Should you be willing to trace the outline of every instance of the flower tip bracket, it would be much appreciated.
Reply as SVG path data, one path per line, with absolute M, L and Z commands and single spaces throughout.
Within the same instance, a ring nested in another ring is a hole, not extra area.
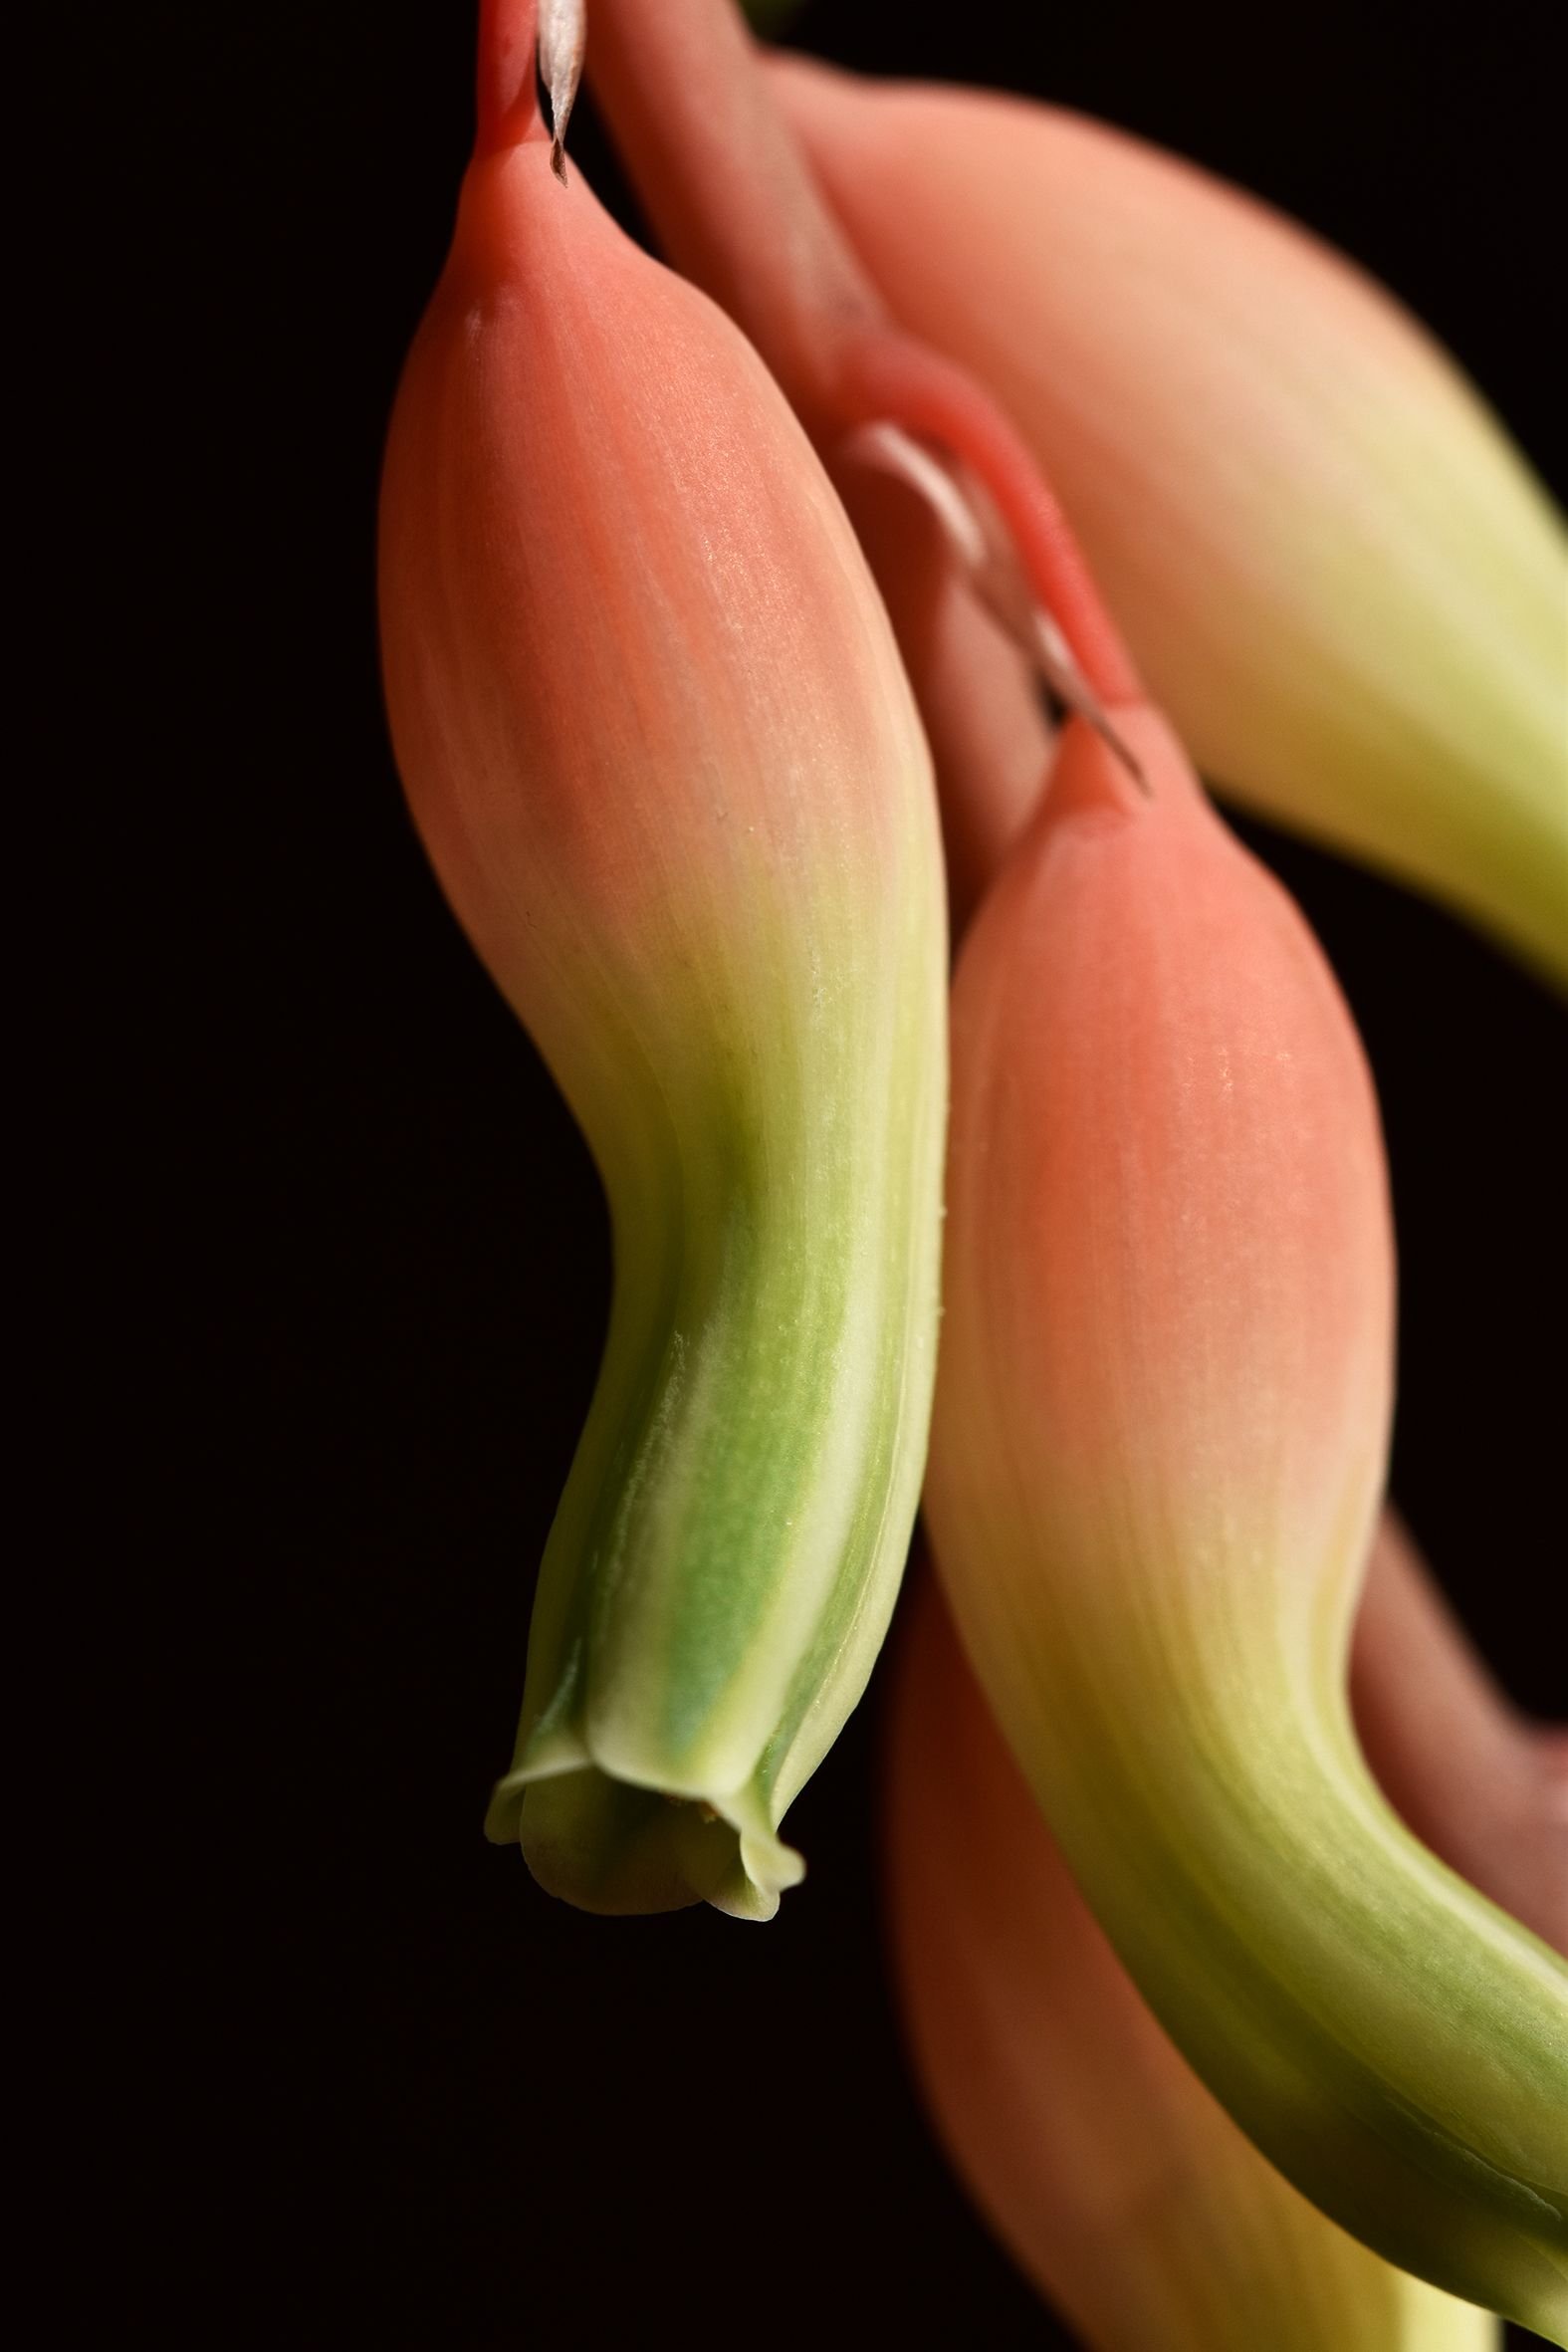
M 950 459 L 889 418 L 858 425 L 842 442 L 844 455 L 895 476 L 922 499 L 940 526 L 950 551 L 980 601 L 1024 655 L 1041 681 L 1067 710 L 1079 716 L 1097 732 L 1146 799 L 1154 797 L 1147 775 L 1079 663 L 1060 625 L 1040 599 L 1006 519 L 984 483 L 959 460 Z
M 586 0 L 539 0 L 537 49 L 538 73 L 549 103 L 552 170 L 562 185 L 565 181 L 564 138 L 582 76 L 586 42 Z
M 582 74 L 586 39 L 586 0 L 482 0 L 478 48 L 476 152 L 483 157 L 549 131 L 552 171 L 565 183 L 564 139 Z M 540 103 L 541 90 L 549 113 L 546 123 Z

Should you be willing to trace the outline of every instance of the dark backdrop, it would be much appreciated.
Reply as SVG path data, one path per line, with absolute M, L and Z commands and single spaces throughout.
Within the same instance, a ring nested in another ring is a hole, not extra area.
M 604 1221 L 588 1161 L 535 1057 L 457 934 L 406 823 L 380 718 L 372 608 L 373 513 L 380 440 L 401 354 L 439 267 L 468 136 L 471 29 L 466 0 L 274 0 L 264 9 L 123 12 L 83 65 L 115 160 L 87 270 L 100 375 L 123 430 L 94 547 L 112 560 L 98 628 L 125 659 L 110 713 L 119 753 L 93 857 L 134 940 L 100 997 L 122 1076 L 101 1131 L 102 1204 L 131 1298 L 101 1348 L 122 1436 L 106 1658 L 139 1735 L 91 1878 L 97 1934 L 79 1988 L 132 2102 L 83 2129 L 86 2210 L 129 2225 L 85 2270 L 116 2311 L 171 2344 L 496 2348 L 537 2339 L 598 2349 L 672 2329 L 687 2343 L 1043 2346 L 1060 2339 L 969 2215 L 928 2138 L 904 2080 L 874 1906 L 877 1687 L 789 1820 L 812 1874 L 766 1930 L 712 1914 L 602 1924 L 555 1905 L 479 1833 L 488 1783 L 509 1756 L 533 1571 L 592 1379 L 607 1292 Z M 1529 0 L 1446 18 L 1414 0 L 1060 9 L 967 0 L 952 34 L 911 9 L 822 0 L 798 18 L 798 39 L 851 64 L 1011 85 L 1094 110 L 1235 175 L 1341 242 L 1405 295 L 1466 362 L 1560 495 L 1566 461 L 1543 292 L 1556 251 L 1557 101 Z M 1403 1377 L 1395 1478 L 1408 1512 L 1508 1688 L 1537 1709 L 1565 1697 L 1541 1623 L 1561 1483 L 1561 1427 L 1547 1383 L 1563 1323 L 1561 1015 L 1536 987 L 1445 917 L 1332 860 L 1249 830 L 1299 893 L 1346 982 L 1382 1084 L 1403 1241 Z M 585 118 L 574 151 L 594 176 L 602 152 Z

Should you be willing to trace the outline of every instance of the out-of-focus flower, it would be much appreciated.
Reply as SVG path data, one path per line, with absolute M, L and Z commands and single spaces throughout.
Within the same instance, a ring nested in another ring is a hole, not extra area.
M 1568 982 L 1568 547 L 1559 516 L 1481 402 L 1443 352 L 1378 285 L 1278 214 L 1190 165 L 1096 122 L 1016 99 L 915 86 L 871 86 L 793 62 L 776 80 L 835 207 L 899 319 L 984 378 L 1026 433 L 1061 497 L 1144 673 L 1204 771 L 1238 800 L 1433 892 Z
M 933 1582 L 925 1583 L 896 1656 L 886 1805 L 893 1954 L 917 2075 L 943 2141 L 980 2208 L 1025 2271 L 1096 2352 L 1485 2352 L 1499 2341 L 1496 2320 L 1388 2264 L 1326 2219 L 1261 2156 L 1180 2056 L 1135 1991 L 1075 1884 L 969 1671 Z
M 929 759 L 886 619 L 840 505 L 783 398 L 742 337 L 704 297 L 644 256 L 603 214 L 577 173 L 560 185 L 533 110 L 532 12 L 487 11 L 479 147 L 464 186 L 451 259 L 408 361 L 390 434 L 382 507 L 381 591 L 387 708 L 411 807 L 444 889 L 483 959 L 537 1041 L 587 1135 L 609 1196 L 616 1285 L 601 1378 L 550 1540 L 536 1604 L 517 1757 L 490 1813 L 548 1887 L 593 1909 L 648 1910 L 704 1898 L 743 1916 L 768 1916 L 800 1868 L 777 1827 L 862 1689 L 891 1610 L 917 1499 L 933 1378 L 945 1062 L 946 929 Z
M 972 928 L 956 981 L 945 1329 L 927 1494 L 935 1550 L 975 1667 L 1079 1881 L 1132 1977 L 1187 2057 L 1265 2154 L 1324 2211 L 1391 2259 L 1458 2294 L 1551 2333 L 1568 2327 L 1568 1970 L 1413 1840 L 1379 1796 L 1354 1742 L 1344 1684 L 1349 1626 L 1383 1482 L 1392 1381 L 1393 1262 L 1377 1108 L 1353 1029 L 1320 953 L 1287 897 L 1226 832 L 1155 715 L 1116 711 L 1148 793 L 1079 719 L 1067 725 L 1042 809 Z
M 1351 1653 L 1350 1693 L 1358 1737 L 1379 1783 L 1409 1826 L 1449 1864 L 1568 1958 L 1568 1730 L 1521 1717 L 1490 1678 L 1449 1610 L 1396 1512 L 1389 1509 L 1380 1524 L 1357 1616 Z

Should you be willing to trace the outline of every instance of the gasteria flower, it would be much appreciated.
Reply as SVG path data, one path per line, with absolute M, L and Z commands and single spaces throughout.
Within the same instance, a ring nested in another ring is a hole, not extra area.
M 386 455 L 380 565 L 386 692 L 398 762 L 432 862 L 475 946 L 546 1056 L 590 1142 L 610 1203 L 616 1286 L 601 1377 L 547 1550 L 534 1616 L 518 1752 L 489 1816 L 549 1888 L 594 1910 L 656 1909 L 704 1898 L 742 1916 L 767 1917 L 800 1868 L 777 1827 L 861 1691 L 890 1613 L 919 1490 L 933 1372 L 945 1063 L 946 929 L 928 756 L 886 619 L 840 506 L 786 405 L 746 341 L 705 298 L 644 256 L 604 215 L 577 173 L 560 185 L 533 108 L 532 42 L 504 8 L 487 17 L 480 130 L 446 271 L 406 365 Z
M 934 1584 L 926 1581 L 896 1656 L 887 1794 L 888 1882 L 894 1960 L 917 2075 L 945 2145 L 976 2202 L 1024 2270 L 1096 2352 L 1488 2352 L 1499 2340 L 1495 2320 L 1383 2261 L 1321 2215 L 1262 2158 L 1186 2064 L 1143 2003 L 1083 1899 L 967 1668 Z
M 1080 719 L 1067 725 L 1043 807 L 971 930 L 957 978 L 944 1335 L 927 1495 L 935 1549 L 971 1658 L 1073 1870 L 1128 1970 L 1179 2047 L 1262 2151 L 1324 2211 L 1389 2258 L 1447 2288 L 1568 2342 L 1568 1969 L 1420 1847 L 1379 1796 L 1355 1745 L 1344 1686 L 1348 1627 L 1383 1483 L 1391 1388 L 1393 1270 L 1384 1166 L 1371 1083 L 1342 1000 L 1294 906 L 1222 826 L 1154 713 L 1115 712 L 1144 787 Z
M 1238 800 L 1433 892 L 1568 982 L 1568 684 L 1563 636 L 1568 549 L 1560 518 L 1482 403 L 1441 350 L 1381 288 L 1285 218 L 1188 164 L 1086 118 L 1002 97 L 914 86 L 869 86 L 796 63 L 778 71 L 780 92 L 854 242 L 901 321 L 983 376 L 1024 430 L 1060 494 L 1145 674 L 1205 772 Z

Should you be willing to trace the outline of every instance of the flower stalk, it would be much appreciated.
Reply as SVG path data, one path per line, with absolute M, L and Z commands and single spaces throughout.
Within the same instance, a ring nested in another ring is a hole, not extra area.
M 973 371 L 1008 409 L 1056 488 L 1146 675 L 1205 774 L 1241 803 L 1434 894 L 1568 986 L 1568 715 L 1563 638 L 1568 537 L 1549 498 L 1451 359 L 1378 285 L 1283 217 L 1170 154 L 1061 110 L 979 92 L 867 83 L 795 60 L 777 69 L 776 86 L 857 253 L 900 323 Z
M 648 10 L 637 0 L 596 0 L 587 74 L 669 260 L 712 294 L 754 343 L 831 469 L 855 462 L 854 442 L 867 426 L 896 427 L 974 475 L 1000 521 L 1036 604 L 1058 630 L 1065 667 L 1058 681 L 1072 706 L 1102 709 L 1138 693 L 1137 675 L 1060 508 L 1020 434 L 978 378 L 895 319 L 829 211 L 775 101 L 756 45 L 730 0 L 680 0 L 678 5 Z

